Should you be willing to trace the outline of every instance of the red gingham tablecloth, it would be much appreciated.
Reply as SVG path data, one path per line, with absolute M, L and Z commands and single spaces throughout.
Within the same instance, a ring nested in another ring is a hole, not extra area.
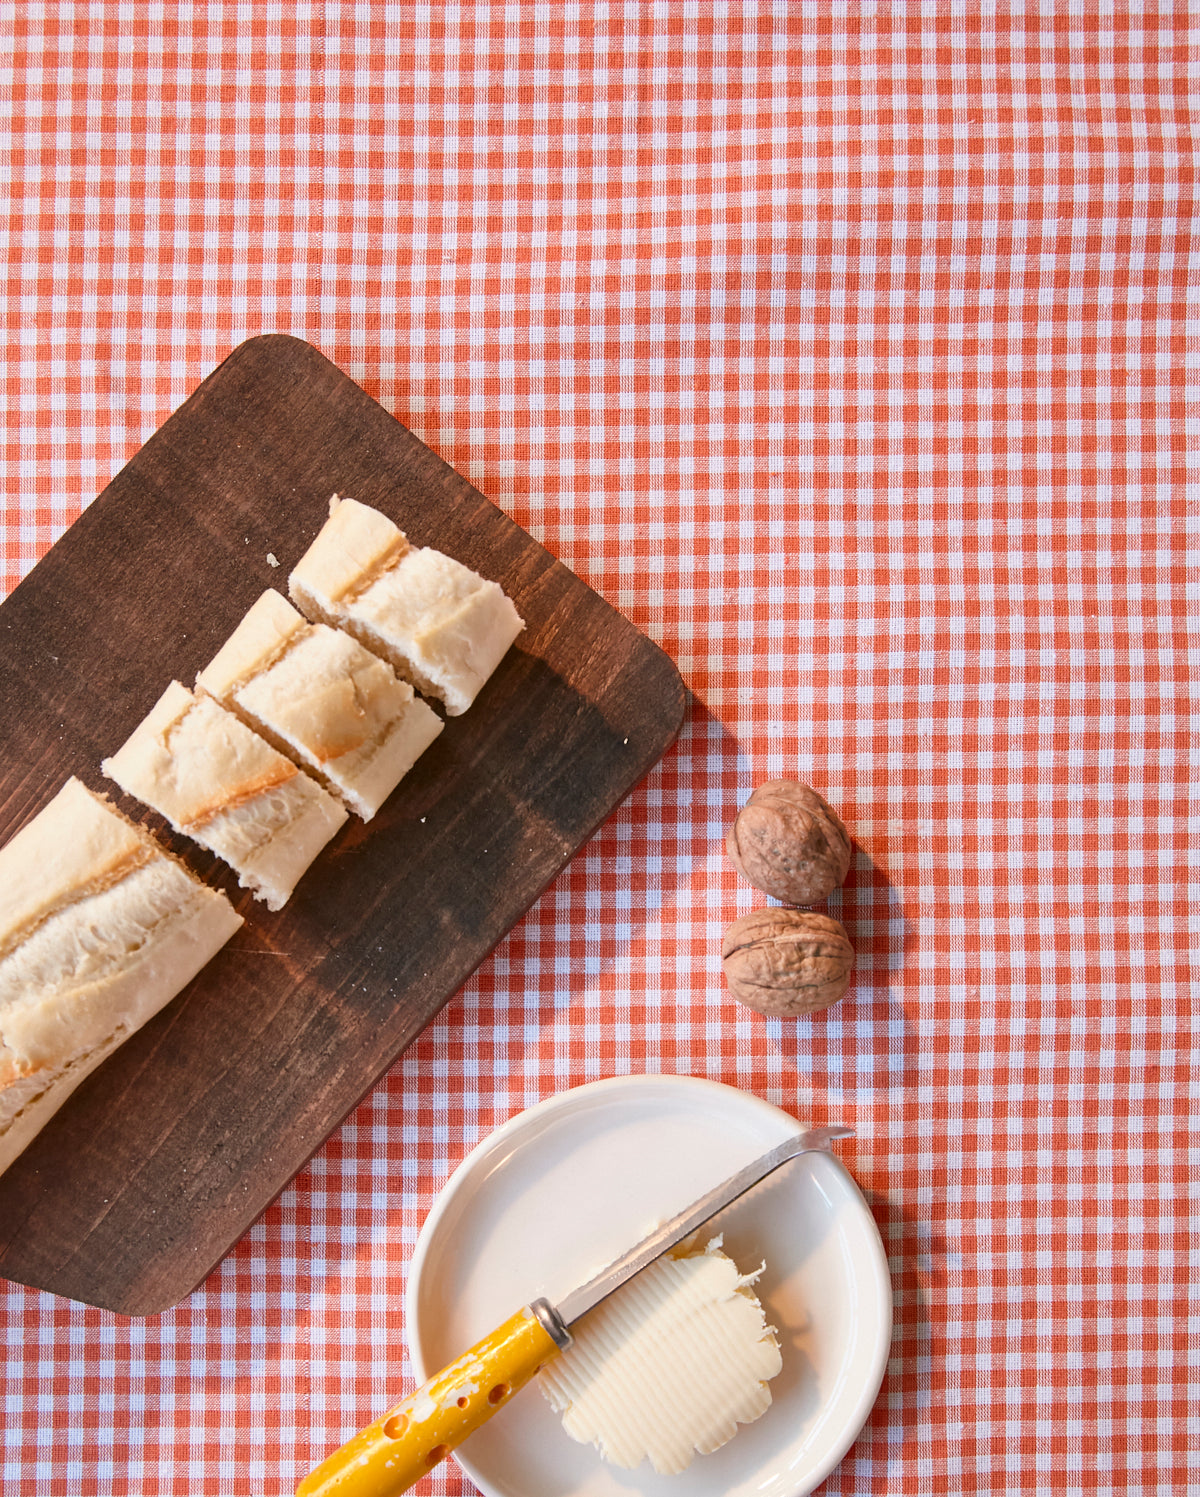
M 1196 932 L 1197 366 L 1200 344 L 1194 103 L 1199 39 L 1187 7 L 695 0 L 414 4 L 4 2 L 0 6 L 4 255 L 3 584 L 9 590 L 198 382 L 244 337 L 276 329 L 309 339 L 671 654 L 696 698 L 684 735 L 284 1195 L 194 1295 L 170 1313 L 136 1322 L 3 1283 L 3 1492 L 31 1496 L 279 1493 L 409 1384 L 399 1303 L 417 1230 L 450 1172 L 475 1141 L 528 1104 L 589 1079 L 634 1071 L 698 1073 L 858 1130 L 844 1154 L 874 1209 L 890 1260 L 897 1309 L 891 1358 L 875 1412 L 823 1490 L 842 1493 L 1193 1492 L 1200 1489 L 1193 996 Z M 781 774 L 809 780 L 838 806 L 858 841 L 852 874 L 834 903 L 859 952 L 853 990 L 827 1014 L 763 1021 L 728 998 L 718 964 L 724 924 L 758 900 L 723 858 L 723 829 L 754 783 Z M 453 1460 L 426 1481 L 432 1494 L 472 1491 Z

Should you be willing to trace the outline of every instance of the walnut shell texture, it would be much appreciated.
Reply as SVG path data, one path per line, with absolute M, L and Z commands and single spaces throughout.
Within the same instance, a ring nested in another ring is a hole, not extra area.
M 728 988 L 740 1002 L 760 1013 L 773 1016 L 798 1016 L 826 1009 L 842 997 L 849 985 L 854 962 L 854 949 L 842 924 L 831 917 L 816 911 L 771 907 L 754 910 L 734 921 L 725 932 L 722 948 L 722 964 Z
M 759 891 L 788 904 L 805 905 L 822 901 L 847 878 L 852 855 L 852 840 L 844 823 L 819 793 L 799 781 L 780 779 L 769 781 L 757 788 L 738 814 L 728 832 L 726 842 L 728 855 L 741 874 Z

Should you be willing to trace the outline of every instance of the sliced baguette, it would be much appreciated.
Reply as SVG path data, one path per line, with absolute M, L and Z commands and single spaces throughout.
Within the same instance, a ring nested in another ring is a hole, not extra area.
M 0 1173 L 12 1163 L 79 1085 L 113 1051 L 181 991 L 243 923 L 224 895 L 203 885 L 141 829 L 72 777 L 52 801 L 0 850 Z
M 465 712 L 525 626 L 514 605 L 499 586 L 434 548 L 412 548 L 403 532 L 379 512 L 358 502 L 333 496 L 329 518 L 289 577 L 289 593 L 309 619 L 343 628 L 385 659 L 421 693 L 441 700 L 449 717 Z
M 280 593 L 269 589 L 256 601 L 219 653 L 197 678 L 197 684 L 279 750 L 302 765 L 364 821 L 370 820 L 423 752 L 445 727 L 441 719 L 386 662 L 342 630 L 308 622 Z
M 282 908 L 310 863 L 347 819 L 346 809 L 310 777 L 206 693 L 196 693 L 173 681 L 147 716 L 117 753 L 102 763 L 103 772 L 129 794 L 161 813 L 177 830 L 218 855 L 235 870 L 240 883 L 274 910 Z

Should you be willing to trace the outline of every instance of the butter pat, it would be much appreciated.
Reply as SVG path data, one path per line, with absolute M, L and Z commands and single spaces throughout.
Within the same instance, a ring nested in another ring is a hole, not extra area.
M 289 577 L 291 598 L 310 620 L 344 629 L 385 660 L 418 691 L 442 702 L 448 717 L 465 713 L 525 625 L 502 588 L 454 559 L 431 548 L 411 547 L 404 533 L 377 509 L 334 495 L 328 520 Z
M 716 1238 L 701 1251 L 668 1255 L 656 1261 L 573 1326 L 573 1344 L 538 1375 L 543 1394 L 563 1419 L 564 1430 L 580 1443 L 593 1443 L 606 1461 L 629 1470 L 648 1458 L 658 1474 L 674 1474 L 688 1467 L 695 1453 L 712 1453 L 735 1435 L 739 1425 L 757 1420 L 772 1403 L 768 1382 L 781 1371 L 780 1347 L 752 1287 L 758 1275 L 742 1275 Z

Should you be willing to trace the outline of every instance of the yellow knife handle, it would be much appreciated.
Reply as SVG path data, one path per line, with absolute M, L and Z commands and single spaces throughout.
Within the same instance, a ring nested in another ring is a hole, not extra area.
M 296 1497 L 390 1497 L 406 1491 L 495 1413 L 560 1351 L 559 1345 L 529 1306 L 525 1306 L 499 1327 L 330 1456 L 301 1482 Z

